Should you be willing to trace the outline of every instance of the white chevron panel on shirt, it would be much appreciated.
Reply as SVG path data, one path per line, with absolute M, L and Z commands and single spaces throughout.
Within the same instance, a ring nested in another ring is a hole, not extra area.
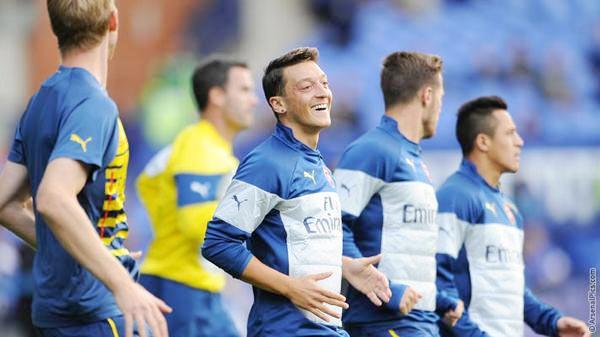
M 384 183 L 381 179 L 375 178 L 361 171 L 356 170 L 336 169 L 334 175 L 336 183 L 336 187 L 341 201 L 343 211 L 355 216 L 359 216 L 373 195 L 378 192 Z
M 223 198 L 216 209 L 214 216 L 234 226 L 239 229 L 248 233 L 252 233 L 263 220 L 266 215 L 283 199 L 275 194 L 267 192 L 253 185 L 240 180 L 234 179 L 229 186 Z
M 379 269 L 386 274 L 391 281 L 409 285 L 417 290 L 424 297 L 416 304 L 415 309 L 431 311 L 435 311 L 436 288 L 435 284 L 436 272 L 436 259 L 438 227 L 435 221 L 438 205 L 434 190 L 432 186 L 423 182 L 412 181 L 408 182 L 397 182 L 385 184 L 379 192 L 381 199 L 383 211 L 383 221 L 381 250 L 383 257 L 379 265 Z
M 460 219 L 458 219 L 455 213 L 438 213 L 436 217 L 436 222 L 439 228 L 437 253 L 446 254 L 456 259 L 461 248 L 464 242 L 465 232 L 469 223 Z
M 332 276 L 317 282 L 324 288 L 337 293 L 341 292 L 342 264 L 342 233 L 341 208 L 338 194 L 334 192 L 321 192 L 308 194 L 292 199 L 287 200 L 252 185 L 239 180 L 233 180 L 220 204 L 215 212 L 216 217 L 248 233 L 252 233 L 262 222 L 265 216 L 273 209 L 278 210 L 286 233 L 289 273 L 290 277 L 299 277 L 326 272 L 333 272 Z M 307 311 L 301 310 L 308 319 L 323 324 L 341 326 L 341 320 L 332 318 L 331 322 L 326 322 Z M 341 313 L 341 307 L 328 306 L 333 310 Z
M 492 337 L 510 336 L 523 337 L 524 285 L 524 268 L 522 252 L 523 244 L 523 232 L 517 228 L 501 224 L 474 224 L 467 228 L 465 238 L 465 247 L 469 264 L 471 283 L 471 300 L 469 311 L 472 319 L 485 331 Z
M 319 192 L 283 201 L 277 205 L 287 236 L 289 275 L 293 277 L 303 277 L 308 275 L 326 272 L 333 272 L 332 276 L 318 282 L 322 287 L 333 292 L 340 293 L 341 289 L 342 267 L 342 229 L 340 203 L 338 194 L 334 192 Z M 326 322 L 306 310 L 301 310 L 308 319 L 318 323 L 332 325 L 341 326 L 341 320 L 332 318 L 330 322 Z M 341 314 L 341 307 L 327 305 L 330 309 Z

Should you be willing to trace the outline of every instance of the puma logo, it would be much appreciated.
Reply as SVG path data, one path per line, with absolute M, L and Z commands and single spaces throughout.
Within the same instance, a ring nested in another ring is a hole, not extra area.
M 83 152 L 87 152 L 87 143 L 89 143 L 92 139 L 93 138 L 89 137 L 85 140 L 84 140 L 79 136 L 77 134 L 73 133 L 72 135 L 71 133 L 70 140 L 72 141 L 79 144 L 82 148 Z
M 344 189 L 346 190 L 348 195 L 350 194 L 351 188 L 355 186 L 356 185 L 349 186 L 343 183 L 342 183 L 340 187 L 342 188 L 340 189 Z
M 489 210 L 495 215 L 497 215 L 495 205 L 492 203 L 486 202 L 485 204 L 485 208 Z
M 208 197 L 210 189 L 210 187 L 209 183 L 203 183 L 205 184 L 195 181 L 190 184 L 190 190 L 199 194 L 203 197 L 206 198 Z
M 311 173 L 309 173 L 306 171 L 304 171 L 304 175 L 302 175 L 306 178 L 308 178 L 312 180 L 315 185 L 316 183 L 316 181 L 314 175 L 314 170 L 312 170 Z
M 237 203 L 238 212 L 240 209 L 240 207 L 242 203 L 248 201 L 248 199 L 245 199 L 240 201 L 237 196 L 238 195 L 233 195 L 232 199 Z

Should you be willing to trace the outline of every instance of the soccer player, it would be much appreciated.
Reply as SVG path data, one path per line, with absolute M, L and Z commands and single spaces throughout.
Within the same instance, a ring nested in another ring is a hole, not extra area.
M 174 142 L 161 151 L 150 161 L 137 181 L 139 194 L 151 218 L 154 231 L 154 239 L 149 246 L 147 256 L 141 268 L 142 276 L 139 282 L 153 294 L 167 302 L 175 311 L 167 317 L 170 337 L 191 337 L 212 336 L 233 337 L 238 335 L 232 321 L 222 305 L 220 294 L 225 282 L 223 272 L 207 268 L 206 261 L 198 258 L 207 224 L 212 218 L 218 202 L 230 182 L 239 162 L 232 153 L 232 141 L 237 134 L 252 125 L 252 110 L 257 103 L 251 72 L 243 62 L 220 58 L 216 58 L 205 62 L 195 70 L 192 80 L 194 94 L 200 113 L 201 121 L 184 129 L 176 138 Z
M 135 282 L 130 274 L 137 274 L 136 262 L 124 246 L 128 231 L 127 218 L 123 208 L 125 183 L 128 160 L 128 142 L 116 106 L 105 91 L 108 63 L 117 43 L 118 14 L 113 0 L 86 1 L 66 0 L 48 0 L 47 5 L 52 29 L 58 40 L 62 63 L 57 72 L 47 79 L 30 101 L 18 124 L 6 166 L 0 176 L 0 221 L 37 248 L 33 267 L 34 289 L 32 320 L 40 337 L 79 336 L 133 336 L 135 322 L 141 336 L 147 336 L 146 325 L 151 329 L 153 336 L 168 336 L 164 313 L 171 309 Z M 33 234 L 32 215 L 21 202 L 34 195 L 35 229 Z
M 277 119 L 273 134 L 244 158 L 232 182 L 208 226 L 202 252 L 205 257 L 229 273 L 254 285 L 254 303 L 248 319 L 248 336 L 348 336 L 341 328 L 341 310 L 347 307 L 344 296 L 340 295 L 342 273 L 347 279 L 378 302 L 389 300 L 388 280 L 371 265 L 379 260 L 379 256 L 360 259 L 342 259 L 342 233 L 339 200 L 331 173 L 325 165 L 317 147 L 320 131 L 329 126 L 332 97 L 325 74 L 317 64 L 318 52 L 315 48 L 298 48 L 270 62 L 265 71 L 262 82 L 266 98 Z
M 557 310 L 539 301 L 525 285 L 523 257 L 523 229 L 522 218 L 512 202 L 505 197 L 500 189 L 500 177 L 505 172 L 515 173 L 519 168 L 520 153 L 524 144 L 507 109 L 507 104 L 498 96 L 481 97 L 465 103 L 458 111 L 456 133 L 464 158 L 457 172 L 450 176 L 438 191 L 439 211 L 437 221 L 440 227 L 437 283 L 441 296 L 463 300 L 467 308 L 462 317 L 453 328 L 442 325 L 442 336 L 513 337 L 523 336 L 524 321 L 537 333 L 552 336 L 590 336 L 589 330 L 582 321 L 561 315 Z
M 381 87 L 386 107 L 379 126 L 368 132 L 349 145 L 342 155 L 334 174 L 341 200 L 344 232 L 344 255 L 355 258 L 383 253 L 378 269 L 389 278 L 392 298 L 385 306 L 377 307 L 371 304 L 364 295 L 350 286 L 348 292 L 348 303 L 350 307 L 344 315 L 344 326 L 351 336 L 438 336 L 436 308 L 435 257 L 438 227 L 435 222 L 437 203 L 427 167 L 421 157 L 420 140 L 434 136 L 440 113 L 443 93 L 442 60 L 437 56 L 412 52 L 394 52 L 385 58 L 381 75 Z M 456 300 L 452 308 L 461 304 Z

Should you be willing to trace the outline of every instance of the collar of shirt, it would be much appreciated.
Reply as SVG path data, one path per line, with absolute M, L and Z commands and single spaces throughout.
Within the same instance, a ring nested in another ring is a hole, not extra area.
M 479 173 L 474 163 L 467 159 L 463 157 L 460 167 L 459 171 L 463 172 L 463 173 L 477 181 L 479 183 L 485 186 L 492 191 L 496 193 L 500 193 L 500 189 L 492 186 L 488 184 L 485 180 Z
M 397 121 L 387 115 L 383 115 L 381 119 L 379 127 L 385 131 L 389 134 L 396 140 L 406 147 L 410 153 L 417 156 L 421 154 L 421 149 L 420 145 L 410 140 L 403 135 L 399 130 Z
M 288 146 L 302 153 L 311 159 L 316 160 L 322 159 L 321 153 L 317 150 L 309 147 L 294 137 L 292 129 L 278 122 L 272 135 L 281 141 Z
M 58 70 L 59 72 L 64 74 L 75 73 L 80 74 L 82 78 L 91 85 L 100 89 L 105 93 L 106 93 L 106 91 L 99 82 L 94 75 L 93 75 L 87 70 L 83 68 L 79 67 L 69 67 L 62 65 L 60 65 Z
M 208 136 L 215 144 L 221 148 L 226 149 L 228 153 L 233 153 L 232 144 L 223 138 L 222 136 L 211 122 L 204 120 L 200 120 L 196 125 L 199 133 Z

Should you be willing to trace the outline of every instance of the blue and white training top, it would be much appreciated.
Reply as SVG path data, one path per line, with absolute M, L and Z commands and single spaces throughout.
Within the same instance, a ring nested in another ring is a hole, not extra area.
M 253 255 L 269 267 L 292 277 L 300 277 L 323 272 L 333 272 L 332 276 L 319 282 L 320 286 L 340 294 L 342 271 L 342 232 L 340 204 L 334 181 L 319 152 L 308 147 L 294 138 L 292 130 L 278 123 L 272 136 L 256 148 L 243 160 L 233 180 L 208 226 L 202 252 L 203 256 L 235 277 L 239 278 Z M 340 327 L 342 322 L 333 319 L 329 324 L 310 313 L 301 310 L 285 297 L 254 287 L 254 302 L 248 318 L 248 336 L 345 336 Z M 330 306 L 334 310 L 341 312 L 341 308 Z
M 525 286 L 523 255 L 523 232 L 522 219 L 515 206 L 497 189 L 491 186 L 479 175 L 474 164 L 465 159 L 457 172 L 448 178 L 438 191 L 439 209 L 437 220 L 440 228 L 438 246 L 438 271 L 437 286 L 442 297 L 463 299 L 465 306 L 465 312 L 450 334 L 447 330 L 444 334 L 448 336 L 467 336 L 516 337 L 523 336 L 523 320 L 537 333 L 554 336 L 557 321 L 561 314 L 553 308 L 540 302 Z
M 437 317 L 434 312 L 436 303 L 436 263 L 435 256 L 438 231 L 435 219 L 438 206 L 427 168 L 421 158 L 419 145 L 405 138 L 398 130 L 397 121 L 384 115 L 379 126 L 360 137 L 346 149 L 334 174 L 341 202 L 344 233 L 344 255 L 356 258 L 384 253 L 378 268 L 389 278 L 392 295 L 390 302 L 381 307 L 374 306 L 367 297 L 354 288 L 349 287 L 348 298 L 349 308 L 343 318 L 345 324 L 358 324 L 380 322 L 395 324 L 400 320 L 417 324 L 436 325 Z M 421 293 L 423 297 L 408 315 L 400 315 L 399 304 L 407 285 Z

